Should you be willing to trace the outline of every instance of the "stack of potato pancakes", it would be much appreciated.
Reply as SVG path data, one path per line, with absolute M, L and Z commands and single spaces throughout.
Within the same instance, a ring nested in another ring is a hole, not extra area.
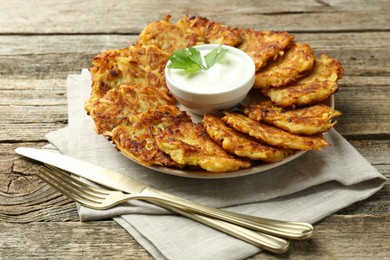
M 286 32 L 268 31 L 234 28 L 200 17 L 184 17 L 174 24 L 170 22 L 170 15 L 163 20 L 151 23 L 142 31 L 134 45 L 124 49 L 108 50 L 96 56 L 92 62 L 93 66 L 90 70 L 92 77 L 92 86 L 91 95 L 84 108 L 94 120 L 97 133 L 108 137 L 124 155 L 144 165 L 157 165 L 185 169 L 203 169 L 210 172 L 227 172 L 250 167 L 254 164 L 278 162 L 300 150 L 320 150 L 329 144 L 322 135 L 337 123 L 333 119 L 342 114 L 323 103 L 340 88 L 337 82 L 343 75 L 343 69 L 337 60 L 324 54 L 318 57 L 314 56 L 312 49 L 308 44 L 296 42 L 293 36 Z M 189 115 L 177 107 L 177 102 L 170 93 L 166 85 L 164 71 L 166 63 L 175 50 L 185 49 L 191 46 L 210 43 L 233 46 L 249 54 L 254 60 L 256 67 L 255 83 L 252 90 L 261 93 L 262 98 L 233 112 L 225 111 L 224 115 L 206 114 L 200 123 L 194 123 Z

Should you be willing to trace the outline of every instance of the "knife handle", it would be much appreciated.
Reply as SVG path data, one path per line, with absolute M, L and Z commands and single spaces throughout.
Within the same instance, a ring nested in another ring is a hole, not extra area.
M 193 213 L 218 219 L 268 234 L 290 239 L 300 240 L 310 238 L 313 232 L 313 226 L 308 223 L 301 222 L 283 221 L 258 217 L 227 211 L 206 206 L 195 203 L 167 193 L 158 190 L 150 186 L 145 188 L 145 189 L 139 194 L 145 198 L 141 198 L 150 202 L 162 202 L 163 204 L 167 204 L 173 208 L 189 213 L 193 214 Z
M 283 253 L 287 251 L 289 247 L 289 241 L 284 239 L 266 234 L 255 232 L 255 231 L 220 220 L 193 213 L 189 213 L 172 206 L 162 203 L 155 203 L 158 205 L 201 223 L 223 232 L 239 239 L 266 250 L 275 253 Z

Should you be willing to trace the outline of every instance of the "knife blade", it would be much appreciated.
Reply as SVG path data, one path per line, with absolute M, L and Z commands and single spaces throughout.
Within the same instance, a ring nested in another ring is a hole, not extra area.
M 308 223 L 276 220 L 257 217 L 218 209 L 198 204 L 159 190 L 151 186 L 119 173 L 112 170 L 64 155 L 40 149 L 20 147 L 14 151 L 19 154 L 41 162 L 49 164 L 112 189 L 123 191 L 129 193 L 138 193 L 149 197 L 147 201 L 164 207 L 161 203 L 183 211 L 200 214 L 215 218 L 258 231 L 290 239 L 296 239 L 300 240 L 310 238 L 313 232 L 313 227 Z
M 40 149 L 21 147 L 17 147 L 15 152 L 26 157 L 48 164 L 75 174 L 112 189 L 124 191 L 130 193 L 141 193 L 148 185 L 129 177 L 109 169 L 101 167 L 97 165 L 80 160 L 61 154 Z
M 18 147 L 15 152 L 26 157 L 54 166 L 60 169 L 68 171 L 77 175 L 93 181 L 104 186 L 117 190 L 126 191 L 132 193 L 137 192 L 141 192 L 150 186 L 114 171 L 64 155 L 39 149 L 32 148 Z M 185 211 L 186 207 L 175 207 L 175 204 L 164 204 L 160 202 L 156 202 L 155 204 L 166 208 L 170 210 L 226 233 L 256 246 L 275 253 L 283 253 L 289 248 L 289 241 L 267 234 L 260 233 L 231 223 L 209 217 L 205 215 Z M 176 196 L 171 197 L 176 198 Z

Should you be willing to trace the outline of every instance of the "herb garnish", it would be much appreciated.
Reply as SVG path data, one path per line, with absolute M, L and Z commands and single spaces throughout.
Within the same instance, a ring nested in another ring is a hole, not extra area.
M 173 53 L 173 56 L 169 57 L 171 62 L 168 66 L 168 68 L 178 69 L 182 69 L 186 72 L 195 72 L 201 70 L 207 70 L 221 60 L 228 51 L 228 49 L 225 49 L 220 46 L 215 48 L 205 56 L 204 55 L 205 65 L 203 64 L 200 51 L 192 47 L 186 48 L 188 49 L 178 50 Z

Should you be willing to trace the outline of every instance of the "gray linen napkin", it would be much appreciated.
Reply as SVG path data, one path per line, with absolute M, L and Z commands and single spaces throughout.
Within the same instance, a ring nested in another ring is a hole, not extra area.
M 318 152 L 308 152 L 297 159 L 274 169 L 256 174 L 236 178 L 211 180 L 183 178 L 152 171 L 131 161 L 116 151 L 104 137 L 95 134 L 92 121 L 83 110 L 84 103 L 90 93 L 90 76 L 87 70 L 83 70 L 81 75 L 69 75 L 68 80 L 68 90 L 69 127 L 47 134 L 47 139 L 62 153 L 112 169 L 154 186 L 160 189 L 199 203 L 252 215 L 313 223 L 353 203 L 367 198 L 379 190 L 387 180 L 341 136 L 334 130 L 327 132 L 326 139 L 333 145 Z M 100 211 L 78 206 L 81 221 L 97 220 L 111 217 L 130 233 L 139 243 L 157 259 L 243 259 L 258 253 L 260 249 L 186 218 L 172 214 L 164 209 L 143 202 L 133 201 L 108 210 Z

